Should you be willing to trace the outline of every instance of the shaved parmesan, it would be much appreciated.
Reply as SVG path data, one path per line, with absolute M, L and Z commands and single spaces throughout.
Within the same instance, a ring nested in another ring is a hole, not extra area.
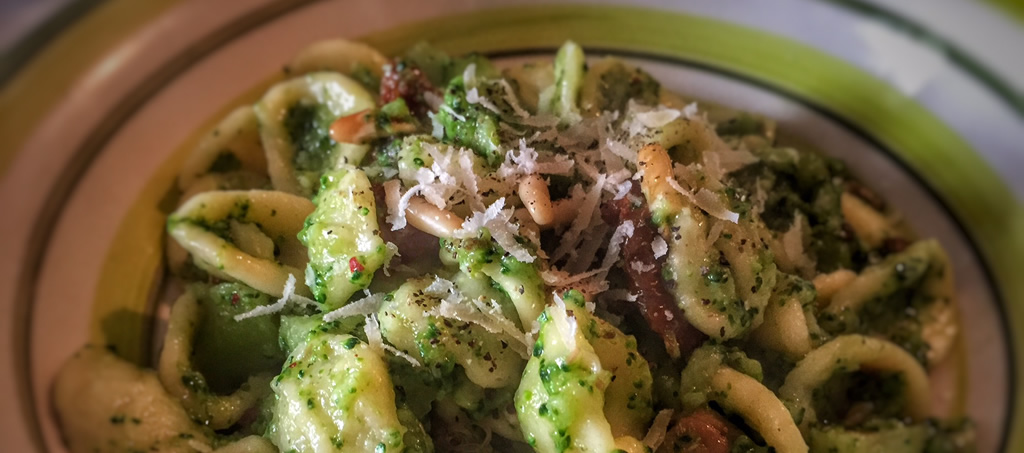
M 379 309 L 385 298 L 385 293 L 380 293 L 372 295 L 367 294 L 367 296 L 328 313 L 324 315 L 323 322 L 331 322 L 338 319 L 355 316 L 367 316 L 376 313 Z
M 613 302 L 624 301 L 635 302 L 637 299 L 637 295 L 631 293 L 626 289 L 611 289 L 601 294 L 599 300 L 603 302 Z
M 501 110 L 491 101 L 485 97 L 479 95 L 478 89 L 474 87 L 467 91 L 466 101 L 471 104 L 478 104 L 493 112 L 498 114 L 502 114 Z
M 439 109 L 449 114 L 457 119 L 462 122 L 466 122 L 467 121 L 466 117 L 454 111 L 451 107 L 446 104 L 442 104 Z
M 719 219 L 729 221 L 733 223 L 738 223 L 739 214 L 728 209 L 724 206 L 719 196 L 709 190 L 702 188 L 697 192 L 693 198 L 695 204 L 709 214 Z
M 540 271 L 540 276 L 548 286 L 552 286 L 558 288 L 567 288 L 577 283 L 595 276 L 601 273 L 602 269 L 595 269 L 585 272 L 577 274 L 572 274 L 555 268 Z
M 529 344 L 514 323 L 503 315 L 500 307 L 492 299 L 490 307 L 481 301 L 468 299 L 458 291 L 453 282 L 436 276 L 435 279 L 428 287 L 423 290 L 425 294 L 442 300 L 438 308 L 430 314 L 441 317 L 479 325 L 490 333 L 502 335 L 518 343 L 519 347 L 513 346 L 517 352 L 526 357 Z
M 738 223 L 739 215 L 725 207 L 720 197 L 713 192 L 703 188 L 694 193 L 681 186 L 674 177 L 669 177 L 665 180 L 670 186 L 708 214 L 719 219 L 729 221 L 734 223 Z M 685 168 L 680 165 L 675 168 Z
M 561 244 L 553 254 L 552 259 L 556 261 L 564 257 L 576 255 L 576 248 L 579 244 L 581 239 L 581 234 L 591 223 L 600 201 L 605 181 L 605 175 L 599 175 L 591 189 L 587 192 L 581 205 L 578 215 L 573 221 L 569 230 L 563 235 Z
M 384 349 L 384 345 L 380 329 L 379 323 L 375 314 L 370 314 L 365 316 L 364 331 L 366 335 L 368 344 L 371 350 L 383 355 Z
M 505 198 L 499 198 L 482 212 L 476 211 L 462 223 L 462 227 L 453 234 L 454 238 L 465 239 L 478 237 L 480 229 L 486 228 L 495 242 L 516 259 L 525 263 L 533 262 L 535 258 L 526 248 L 519 244 L 515 237 L 518 232 L 519 226 L 511 221 L 514 211 L 510 209 L 504 209 Z
M 294 293 L 296 282 L 296 277 L 290 273 L 284 285 L 282 297 L 272 304 L 257 307 L 247 312 L 234 316 L 235 321 L 241 321 L 249 318 L 277 313 L 284 309 L 289 301 L 296 301 L 308 306 L 313 306 L 318 305 L 313 300 Z
M 401 256 L 397 245 L 391 242 L 386 242 L 385 246 L 386 248 L 385 260 L 382 269 L 384 276 L 390 276 L 390 271 L 392 260 L 397 256 Z
M 815 263 L 805 252 L 803 244 L 803 227 L 805 220 L 803 216 L 800 212 L 796 212 L 791 226 L 782 236 L 783 252 L 791 263 L 801 270 L 813 270 L 815 267 Z
M 638 159 L 638 155 L 637 151 L 618 141 L 610 139 L 606 139 L 605 145 L 608 150 L 627 161 L 635 164 Z
M 664 441 L 674 411 L 671 409 L 664 409 L 656 415 L 649 431 L 643 440 L 643 444 L 653 451 L 657 451 Z
M 382 342 L 381 345 L 382 349 L 386 351 L 391 353 L 397 357 L 404 359 L 412 365 L 417 367 L 421 367 L 422 365 L 419 361 L 410 355 L 388 344 Z
M 522 108 L 517 98 L 513 89 L 506 79 L 499 79 L 498 84 L 503 88 L 504 96 L 510 107 L 516 115 L 525 119 L 532 117 L 526 110 Z
M 678 110 L 666 108 L 662 108 L 654 110 L 636 114 L 636 120 L 648 129 L 660 128 L 680 117 L 683 113 Z
M 727 173 L 737 170 L 751 164 L 758 162 L 760 159 L 750 152 L 746 150 L 732 150 L 724 149 L 714 152 L 718 157 L 722 170 Z
M 698 113 L 698 106 L 696 102 L 692 102 L 683 108 L 682 113 L 686 118 L 691 118 L 695 117 Z
M 552 160 L 538 161 L 539 155 L 535 149 L 527 145 L 525 138 L 519 141 L 518 153 L 511 149 L 506 152 L 504 161 L 496 172 L 501 179 L 511 179 L 533 174 L 569 174 L 574 166 L 574 161 L 563 155 L 555 155 Z
M 618 185 L 613 198 L 615 200 L 619 200 L 625 197 L 629 193 L 632 188 L 632 181 L 625 181 Z
M 664 238 L 657 236 L 651 243 L 653 253 L 655 258 L 659 258 L 666 255 L 668 252 L 668 245 Z
M 609 242 L 605 257 L 602 262 L 601 270 L 606 275 L 618 260 L 622 244 L 634 234 L 634 224 L 631 220 L 626 220 L 615 229 Z
M 575 319 L 568 316 L 567 309 L 563 299 L 555 291 L 553 298 L 556 309 L 552 315 L 551 320 L 559 337 L 570 354 L 577 349 L 576 336 L 578 326 Z
M 566 270 L 572 273 L 578 273 L 583 272 L 591 267 L 595 261 L 598 253 L 604 244 L 609 230 L 611 226 L 601 223 L 587 229 L 586 234 L 581 236 L 581 241 L 579 246 L 573 250 L 566 264 Z
M 648 272 L 652 270 L 656 267 L 654 264 L 649 264 L 645 265 L 642 261 L 634 261 L 630 263 L 630 267 L 634 270 L 641 273 Z
M 435 138 L 439 140 L 443 138 L 444 134 L 444 129 L 443 125 L 434 113 L 435 112 L 428 112 L 427 115 L 430 120 L 431 124 L 431 135 Z
M 724 226 L 721 222 L 713 221 L 707 237 L 705 241 L 705 247 L 709 249 L 713 247 L 714 243 L 718 240 L 724 228 Z
M 475 63 L 470 63 L 465 68 L 462 75 L 464 84 L 467 87 L 474 87 L 477 85 L 476 74 L 476 67 Z

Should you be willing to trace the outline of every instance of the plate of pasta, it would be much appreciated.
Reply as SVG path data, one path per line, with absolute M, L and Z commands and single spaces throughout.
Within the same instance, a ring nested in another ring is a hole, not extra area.
M 153 22 L 75 85 L 83 95 L 53 102 L 5 177 L 4 201 L 27 209 L 24 218 L 7 220 L 5 241 L 27 261 L 9 265 L 13 371 L 2 381 L 19 407 L 3 412 L 24 451 L 325 452 L 1010 452 L 1022 447 L 1017 371 L 1024 286 L 1014 276 L 1024 242 L 1022 158 L 1010 151 L 1024 130 L 1016 81 L 999 78 L 1003 65 L 960 66 L 933 55 L 945 49 L 899 33 L 902 14 L 865 4 L 778 2 L 850 33 L 824 45 L 767 10 L 644 2 L 627 5 L 473 5 L 451 2 L 450 8 L 278 1 L 212 7 L 186 1 L 154 12 L 115 1 L 83 20 L 80 28 L 151 13 Z M 53 180 L 40 195 L 17 193 L 16 183 L 37 177 Z M 28 150 L 62 146 L 55 171 Z M 998 17 L 992 30 L 1024 34 Z M 91 107 L 106 115 L 68 122 Z M 1006 129 L 978 126 L 971 114 Z M 953 108 L 970 97 L 970 111 Z

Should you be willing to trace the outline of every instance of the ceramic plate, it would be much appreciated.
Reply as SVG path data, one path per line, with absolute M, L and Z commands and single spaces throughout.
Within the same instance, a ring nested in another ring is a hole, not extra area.
M 859 1 L 659 2 L 569 4 L 459 1 L 337 2 L 260 0 L 237 2 L 115 0 L 75 7 L 75 16 L 21 65 L 0 70 L 0 177 L 0 242 L 5 259 L 0 264 L 0 395 L 7 403 L 0 410 L 0 424 L 13 451 L 63 451 L 49 399 L 50 382 L 59 365 L 85 341 L 105 342 L 138 364 L 150 361 L 162 314 L 155 309 L 162 281 L 163 200 L 183 159 L 202 133 L 233 106 L 252 101 L 281 75 L 281 65 L 307 44 L 330 37 L 358 38 L 390 54 L 424 39 L 451 53 L 479 51 L 502 63 L 550 55 L 566 38 L 578 41 L 591 55 L 616 54 L 646 68 L 671 89 L 699 99 L 771 116 L 791 139 L 843 159 L 869 185 L 888 198 L 922 236 L 939 237 L 954 261 L 963 327 L 955 359 L 937 372 L 936 406 L 945 413 L 970 415 L 978 424 L 980 452 L 1024 451 L 1024 405 L 1017 375 L 1024 358 L 1024 284 L 1018 272 L 1024 252 L 1024 74 L 1022 10 L 1019 4 L 934 4 L 922 0 L 891 4 Z

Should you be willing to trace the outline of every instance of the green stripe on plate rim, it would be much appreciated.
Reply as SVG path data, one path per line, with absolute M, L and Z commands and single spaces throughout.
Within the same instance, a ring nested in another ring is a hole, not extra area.
M 964 51 L 937 32 L 907 17 L 902 16 L 881 6 L 860 0 L 823 0 L 857 13 L 864 15 L 916 40 L 924 46 L 930 47 L 986 86 L 1024 120 L 1024 93 L 1020 93 L 994 71 L 978 60 L 968 52 Z M 1024 2 L 1018 2 L 1016 13 L 1024 14 Z M 1017 50 L 1006 47 L 1008 58 L 1010 53 Z
M 1006 185 L 963 139 L 920 105 L 874 77 L 841 60 L 794 41 L 757 30 L 702 17 L 630 7 L 586 6 L 542 6 L 485 10 L 409 24 L 368 35 L 362 39 L 387 54 L 395 54 L 424 39 L 451 53 L 482 52 L 508 52 L 520 49 L 553 48 L 570 38 L 584 46 L 618 50 L 692 61 L 757 80 L 820 106 L 859 127 L 892 151 L 940 195 L 973 238 L 990 267 L 1012 326 L 1024 328 L 1024 307 L 1012 302 L 1024 300 L 1024 283 L 1012 272 L 1024 250 L 1024 207 L 1017 203 Z M 163 234 L 154 228 L 160 215 L 157 206 L 173 180 L 173 175 L 190 146 L 187 142 L 147 185 L 130 212 L 123 221 L 118 230 L 120 241 L 114 243 L 103 264 L 92 320 L 95 327 L 115 309 L 130 309 L 147 314 L 146 297 L 158 282 L 142 280 L 138 286 L 122 284 L 133 262 L 129 257 L 160 243 Z M 1024 425 L 1017 415 L 1024 402 L 1019 391 L 1010 412 L 1015 418 L 1004 451 L 1017 451 L 1024 447 Z M 135 360 L 143 360 L 145 353 L 138 346 L 150 340 L 122 335 L 109 339 L 136 353 Z M 1015 336 L 1010 346 L 1019 364 L 1023 336 Z M 131 331 L 143 334 L 148 326 L 140 326 Z M 148 253 L 150 264 L 160 258 Z
M 1005 12 L 1018 22 L 1019 25 L 1024 25 L 1024 2 L 1017 0 L 982 0 L 986 3 L 990 4 L 1000 10 Z

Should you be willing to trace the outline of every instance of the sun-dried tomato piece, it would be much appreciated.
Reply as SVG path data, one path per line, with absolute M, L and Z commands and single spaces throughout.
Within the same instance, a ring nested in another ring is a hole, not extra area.
M 653 331 L 661 336 L 670 355 L 674 357 L 686 356 L 702 343 L 705 336 L 685 319 L 682 309 L 677 305 L 674 298 L 665 286 L 662 276 L 662 270 L 665 263 L 664 257 L 655 258 L 652 243 L 659 234 L 650 222 L 651 215 L 638 189 L 634 185 L 634 189 L 630 196 L 609 202 L 602 206 L 602 215 L 606 223 L 617 225 L 626 221 L 632 221 L 634 226 L 633 235 L 626 239 L 622 247 L 622 252 L 631 292 L 638 295 L 637 304 L 640 311 Z M 641 200 L 637 204 L 633 200 Z
M 678 452 L 695 453 L 727 453 L 731 447 L 727 436 L 729 429 L 728 425 L 722 417 L 713 411 L 702 409 L 680 418 L 666 434 L 664 442 L 658 450 L 658 453 L 674 453 Z
M 424 93 L 430 92 L 438 94 L 438 90 L 434 87 L 420 69 L 414 65 L 401 59 L 396 59 L 389 65 L 385 66 L 385 71 L 380 82 L 379 98 L 380 106 L 400 98 L 404 99 L 411 112 L 419 118 L 424 120 L 431 107 L 424 97 Z

